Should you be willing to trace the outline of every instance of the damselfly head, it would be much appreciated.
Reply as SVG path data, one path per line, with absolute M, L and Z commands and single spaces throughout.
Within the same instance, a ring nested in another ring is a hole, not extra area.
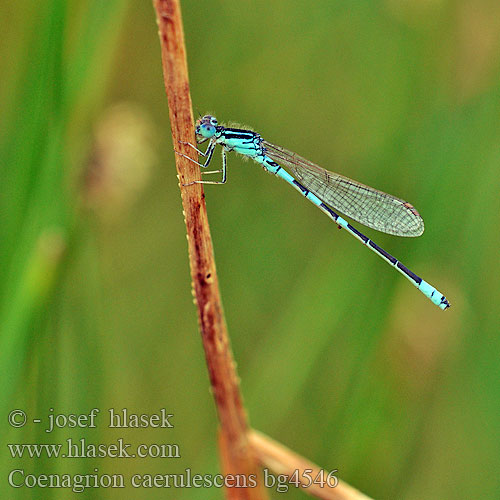
M 203 142 L 213 137 L 216 133 L 217 121 L 215 117 L 211 115 L 206 115 L 201 118 L 197 120 L 195 129 L 196 139 L 198 143 Z

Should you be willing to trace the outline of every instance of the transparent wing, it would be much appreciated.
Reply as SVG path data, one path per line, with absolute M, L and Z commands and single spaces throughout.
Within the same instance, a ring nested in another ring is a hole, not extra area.
M 266 153 L 271 159 L 288 169 L 301 184 L 333 208 L 364 225 L 382 232 L 394 235 L 412 237 L 421 235 L 425 229 L 423 220 L 415 208 L 408 202 L 335 173 L 330 172 L 299 156 L 279 146 L 263 141 Z

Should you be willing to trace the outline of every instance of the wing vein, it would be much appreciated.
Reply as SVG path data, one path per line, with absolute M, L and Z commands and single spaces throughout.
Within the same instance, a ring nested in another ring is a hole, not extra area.
M 273 160 L 291 171 L 295 178 L 324 202 L 345 215 L 366 226 L 382 232 L 394 235 L 411 237 L 421 235 L 424 230 L 424 222 L 417 210 L 408 202 L 384 192 L 375 189 L 341 175 L 326 170 L 292 152 L 263 140 L 263 145 L 268 156 Z

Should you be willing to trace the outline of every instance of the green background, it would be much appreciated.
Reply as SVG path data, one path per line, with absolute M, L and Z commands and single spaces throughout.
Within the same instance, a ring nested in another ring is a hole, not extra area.
M 422 237 L 409 240 L 363 231 L 447 296 L 453 307 L 443 313 L 399 275 L 286 185 L 235 155 L 229 155 L 228 185 L 205 188 L 224 307 L 251 425 L 328 469 L 338 469 L 341 478 L 376 499 L 500 499 L 499 235 L 500 187 L 500 6 L 496 0 L 275 1 L 186 2 L 182 4 L 193 104 L 200 113 L 213 112 L 222 123 L 234 121 L 251 126 L 265 137 L 333 170 L 411 201 L 423 215 L 427 229 Z M 7 485 L 7 472 L 20 467 L 33 474 L 54 473 L 148 473 L 217 473 L 216 418 L 191 294 L 186 241 L 162 75 L 157 27 L 151 2 L 53 0 L 42 2 L 2 2 L 0 164 L 0 382 L 2 389 L 1 489 L 12 499 L 222 498 L 222 490 L 92 489 L 78 495 L 67 490 L 13 489 Z M 178 443 L 182 459 L 12 459 L 5 443 L 55 443 L 70 437 L 96 443 Z M 102 409 L 98 429 L 44 431 L 45 423 L 14 429 L 7 424 L 7 413 L 16 407 L 26 411 L 30 420 L 54 413 L 87 413 L 94 407 Z M 138 413 L 157 413 L 161 407 L 174 414 L 175 429 L 108 429 L 104 423 L 108 407 Z M 304 498 L 301 491 L 290 491 L 286 498 Z

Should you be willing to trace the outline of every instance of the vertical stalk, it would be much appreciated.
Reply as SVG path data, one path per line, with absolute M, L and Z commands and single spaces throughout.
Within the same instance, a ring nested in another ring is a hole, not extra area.
M 193 292 L 197 306 L 199 323 L 211 385 L 220 424 L 220 451 L 224 474 L 235 474 L 258 478 L 260 473 L 248 441 L 248 423 L 239 388 L 239 382 L 231 349 L 221 301 L 211 238 L 202 186 L 198 184 L 184 186 L 200 178 L 199 169 L 194 163 L 176 154 L 175 156 L 187 234 Z M 154 0 L 161 46 L 164 79 L 168 101 L 174 148 L 197 160 L 193 150 L 178 141 L 195 143 L 193 120 L 183 31 L 179 0 Z M 227 498 L 256 500 L 266 498 L 260 479 L 258 488 L 226 488 Z

